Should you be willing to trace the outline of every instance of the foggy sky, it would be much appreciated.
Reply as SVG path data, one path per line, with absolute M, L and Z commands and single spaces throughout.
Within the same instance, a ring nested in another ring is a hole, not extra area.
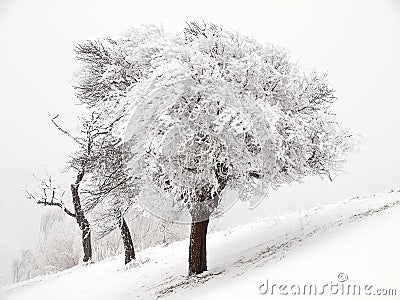
M 400 187 L 398 172 L 400 168 L 400 144 L 398 131 L 400 127 L 400 2 L 395 0 L 323 1 L 275 0 L 265 1 L 222 1 L 218 0 L 186 1 L 93 1 L 0 0 L 0 142 L 1 191 L 0 198 L 0 275 L 0 284 L 10 282 L 10 264 L 21 248 L 33 247 L 38 235 L 40 216 L 46 210 L 25 199 L 22 190 L 32 183 L 32 173 L 40 174 L 44 170 L 55 173 L 65 169 L 65 162 L 74 145 L 50 125 L 48 113 L 60 113 L 60 122 L 74 130 L 77 112 L 71 82 L 73 71 L 73 45 L 82 41 L 115 35 L 132 25 L 143 23 L 163 24 L 168 31 L 180 30 L 189 20 L 210 21 L 234 28 L 261 41 L 271 42 L 289 49 L 293 58 L 306 71 L 316 68 L 319 72 L 326 72 L 339 100 L 335 107 L 338 116 L 344 124 L 364 136 L 360 152 L 351 155 L 342 175 L 333 182 L 310 177 L 301 184 L 292 184 L 274 193 L 252 212 L 240 204 L 229 211 L 225 218 L 215 222 L 222 227 L 249 222 L 258 217 L 340 200 L 358 195 L 368 195 Z

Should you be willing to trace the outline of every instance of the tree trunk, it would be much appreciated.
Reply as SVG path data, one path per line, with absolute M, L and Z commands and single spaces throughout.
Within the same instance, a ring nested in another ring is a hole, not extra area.
M 82 209 L 78 189 L 79 189 L 79 185 L 83 177 L 84 173 L 83 171 L 78 173 L 77 178 L 75 184 L 71 184 L 72 199 L 75 211 L 75 217 L 79 227 L 82 232 L 82 242 L 84 255 L 83 262 L 88 262 L 92 260 L 91 234 L 90 224 L 86 218 Z
M 217 191 L 213 191 L 212 186 L 206 186 L 200 187 L 197 191 L 197 196 L 194 200 L 191 212 L 191 218 L 192 216 L 189 250 L 189 276 L 199 274 L 207 270 L 206 238 L 209 221 L 209 217 L 218 206 L 219 205 L 220 195 L 226 186 L 228 179 L 228 168 L 225 163 L 217 163 L 217 168 L 215 169 L 215 173 L 219 186 Z
M 82 231 L 82 241 L 83 249 L 84 253 L 83 262 L 88 262 L 92 260 L 92 256 L 91 237 L 91 231 L 89 223 L 85 217 L 83 220 L 82 226 L 80 226 Z
M 203 221 L 195 222 L 192 217 L 190 240 L 189 251 L 189 275 L 194 275 L 199 274 L 207 270 L 206 242 L 206 237 L 209 219 Z
M 131 261 L 135 259 L 135 253 L 133 244 L 130 232 L 127 224 L 124 218 L 122 216 L 121 221 L 120 228 L 123 242 L 124 246 L 125 260 L 125 264 L 127 264 L 131 262 Z

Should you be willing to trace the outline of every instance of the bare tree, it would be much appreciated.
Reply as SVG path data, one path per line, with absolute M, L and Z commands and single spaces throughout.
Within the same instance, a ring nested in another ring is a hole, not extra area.
M 92 259 L 91 232 L 90 224 L 85 214 L 80 193 L 80 187 L 83 182 L 84 178 L 96 168 L 96 160 L 99 157 L 98 152 L 103 146 L 102 138 L 110 133 L 113 123 L 104 125 L 102 122 L 102 114 L 93 112 L 87 117 L 81 117 L 80 135 L 74 135 L 60 126 L 56 121 L 59 115 L 57 115 L 51 119 L 52 124 L 61 132 L 70 138 L 78 145 L 78 149 L 71 157 L 68 167 L 76 172 L 75 181 L 70 185 L 71 197 L 73 206 L 73 210 L 66 208 L 63 201 L 64 191 L 54 185 L 51 177 L 41 180 L 40 184 L 42 195 L 38 196 L 27 190 L 27 198 L 36 200 L 37 204 L 47 206 L 56 206 L 61 208 L 69 216 L 74 217 L 82 233 L 82 242 L 84 255 L 82 261 L 87 262 Z
M 92 258 L 91 235 L 90 224 L 86 218 L 82 208 L 78 190 L 79 189 L 79 185 L 83 178 L 83 174 L 78 172 L 75 182 L 71 186 L 72 201 L 73 205 L 73 210 L 69 209 L 65 206 L 64 199 L 65 192 L 58 186 L 54 184 L 51 177 L 41 180 L 39 185 L 42 192 L 41 195 L 36 195 L 30 191 L 26 191 L 27 197 L 29 199 L 35 200 L 39 205 L 50 206 L 55 206 L 61 209 L 69 216 L 75 219 L 82 233 L 83 259 L 84 262 L 89 262 Z

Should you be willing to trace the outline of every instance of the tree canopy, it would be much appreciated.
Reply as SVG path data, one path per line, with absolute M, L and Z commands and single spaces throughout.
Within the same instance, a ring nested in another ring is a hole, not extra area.
M 241 199 L 246 201 L 255 195 L 263 195 L 270 187 L 277 188 L 283 184 L 298 181 L 310 174 L 332 177 L 339 171 L 345 159 L 346 152 L 353 147 L 354 136 L 342 127 L 331 110 L 331 105 L 336 99 L 334 91 L 329 85 L 325 74 L 321 75 L 314 71 L 309 74 L 302 73 L 296 64 L 291 62 L 287 50 L 268 44 L 262 44 L 238 32 L 210 23 L 197 24 L 191 21 L 181 33 L 175 34 L 165 32 L 160 26 L 143 26 L 129 29 L 117 40 L 91 41 L 77 47 L 78 58 L 83 62 L 77 81 L 78 94 L 88 106 L 99 108 L 118 121 L 113 134 L 124 139 L 125 146 L 129 148 L 129 173 L 135 178 L 142 178 L 140 200 L 153 208 L 162 207 L 163 212 L 171 206 L 188 208 L 193 218 L 195 210 L 198 219 L 206 218 L 218 207 L 221 193 L 228 188 L 237 190 Z

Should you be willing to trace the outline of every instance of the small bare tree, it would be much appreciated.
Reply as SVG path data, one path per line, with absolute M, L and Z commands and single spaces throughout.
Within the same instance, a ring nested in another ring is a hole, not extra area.
M 39 205 L 50 206 L 55 206 L 60 208 L 69 216 L 75 218 L 76 221 L 82 233 L 83 259 L 84 262 L 89 262 L 92 258 L 91 235 L 90 225 L 83 211 L 78 191 L 80 182 L 82 181 L 83 177 L 82 173 L 78 173 L 75 182 L 71 186 L 73 210 L 69 209 L 65 206 L 64 199 L 65 191 L 61 189 L 61 187 L 53 183 L 53 179 L 50 177 L 40 180 L 39 186 L 42 192 L 41 195 L 36 195 L 30 191 L 26 191 L 27 197 L 29 199 L 35 200 Z
M 103 124 L 102 114 L 93 111 L 89 116 L 80 118 L 80 135 L 74 135 L 60 126 L 56 121 L 59 115 L 57 115 L 51 119 L 52 124 L 61 132 L 77 143 L 78 149 L 71 157 L 68 164 L 69 168 L 76 172 L 75 180 L 70 186 L 73 210 L 67 209 L 63 201 L 63 197 L 65 193 L 59 186 L 55 186 L 51 177 L 39 181 L 42 195 L 38 196 L 27 190 L 27 197 L 36 201 L 38 205 L 51 206 L 59 206 L 68 215 L 75 218 L 78 225 L 82 233 L 82 241 L 84 256 L 82 261 L 87 262 L 92 259 L 91 232 L 90 224 L 85 214 L 80 193 L 80 187 L 85 177 L 96 169 L 99 155 L 104 144 L 103 138 L 110 133 L 114 123 Z

